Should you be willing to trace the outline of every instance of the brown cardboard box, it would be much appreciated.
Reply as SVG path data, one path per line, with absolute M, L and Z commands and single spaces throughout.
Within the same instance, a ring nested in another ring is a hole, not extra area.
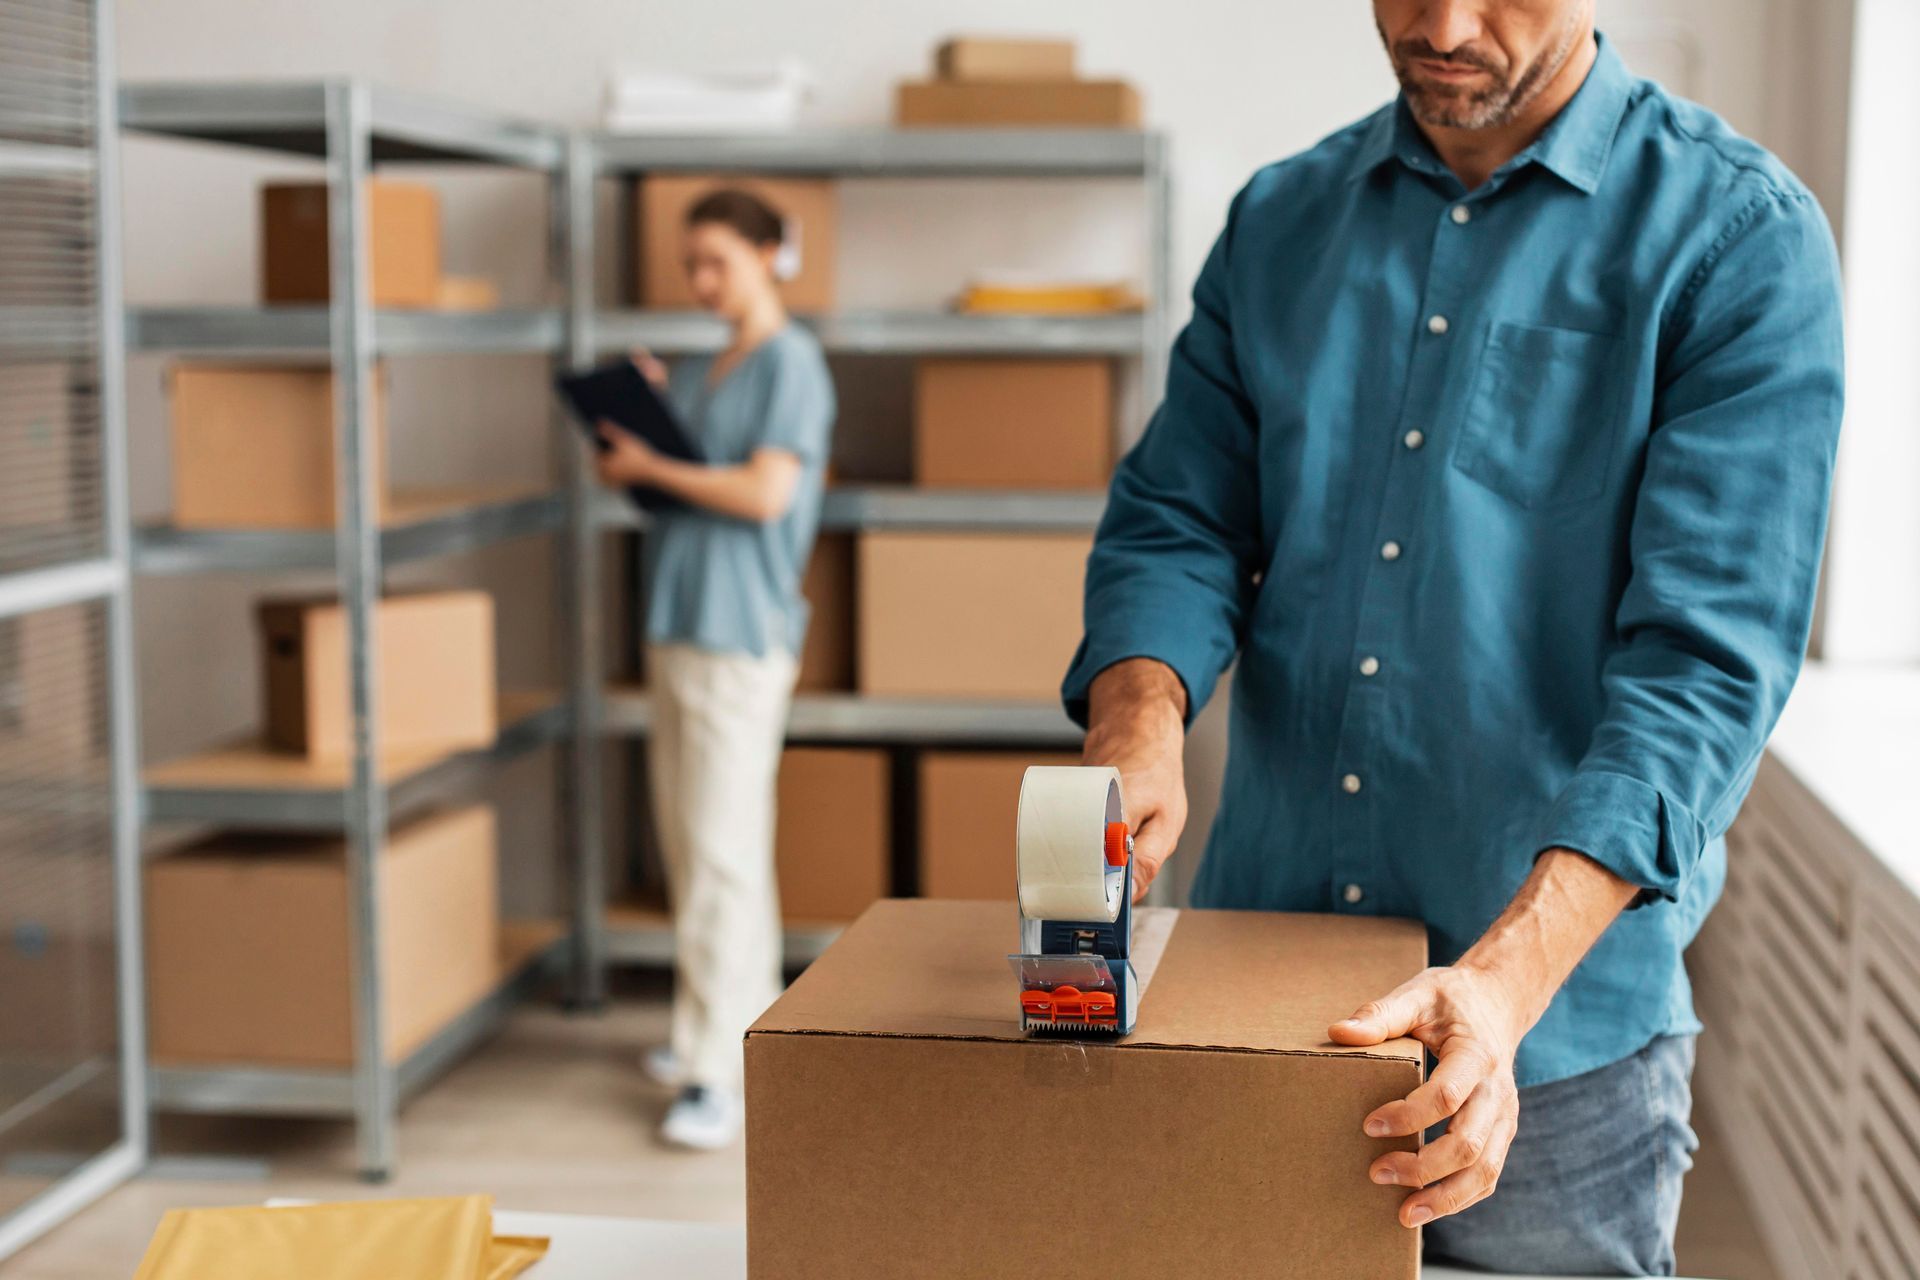
M 375 307 L 432 308 L 438 304 L 441 275 L 440 211 L 437 192 L 429 186 L 375 179 L 368 184 L 369 269 L 371 302 Z M 268 304 L 310 304 L 327 302 L 330 297 L 329 209 L 326 183 L 268 183 L 261 192 L 261 261 L 262 301 Z
M 1090 536 L 1074 534 L 935 533 L 914 531 L 865 533 L 859 538 L 857 662 L 860 692 L 875 694 L 1053 700 L 1081 634 L 1081 596 Z
M 800 657 L 796 688 L 802 691 L 852 691 L 855 667 L 854 568 L 855 553 L 853 537 L 846 534 L 823 534 L 818 538 L 802 583 L 802 593 L 810 607 L 810 618 Z
M 1079 754 L 964 751 L 926 751 L 919 756 L 919 890 L 927 898 L 1015 900 L 1017 891 L 1014 857 L 1018 801 L 1023 774 L 1029 765 L 1079 765 Z
M 1324 1040 L 1326 1025 L 1412 976 L 1424 963 L 1425 935 L 1418 923 L 1374 918 L 1180 911 L 1143 997 L 1136 1031 L 1120 1041 L 1026 1039 L 1017 1027 L 1015 985 L 1004 956 L 1018 944 L 1012 904 L 889 900 L 876 905 L 830 947 L 750 1029 L 746 1041 L 749 1275 L 787 1280 L 855 1276 L 961 1277 L 1072 1274 L 1130 1277 L 1275 1275 L 1331 1280 L 1413 1280 L 1420 1240 L 1393 1217 L 1405 1191 L 1368 1182 L 1370 1159 L 1415 1141 L 1366 1139 L 1360 1125 L 1371 1108 L 1408 1094 L 1421 1080 L 1421 1047 L 1407 1039 L 1369 1050 L 1340 1049 Z
M 1058 80 L 1016 81 L 929 81 L 900 83 L 896 88 L 895 123 L 901 126 L 1013 126 L 1138 128 L 1141 116 L 1139 95 L 1129 83 L 1116 80 Z
M 837 923 L 851 920 L 889 892 L 891 873 L 890 769 L 888 755 L 880 750 L 844 748 L 789 748 L 783 753 L 778 781 L 776 859 L 783 917 L 792 922 Z
M 797 274 L 779 284 L 786 306 L 803 314 L 830 311 L 835 305 L 838 197 L 835 182 L 821 179 L 770 178 L 741 175 L 692 175 L 662 174 L 638 179 L 635 196 L 637 297 L 640 306 L 650 308 L 690 308 L 696 305 L 685 275 L 682 246 L 686 214 L 697 201 L 716 189 L 745 190 L 770 204 L 785 219 L 787 243 L 797 256 Z
M 918 360 L 915 370 L 914 473 L 917 484 L 940 487 L 1071 490 L 1104 489 L 1113 463 L 1112 371 L 1107 361 L 1095 358 L 945 358 Z
M 484 591 L 445 591 L 389 596 L 378 602 L 374 623 L 377 648 L 375 702 L 380 736 L 377 751 L 457 750 L 492 745 L 498 733 L 493 598 Z M 263 640 L 268 744 L 318 761 L 343 759 L 352 754 L 345 609 L 331 600 L 265 601 L 258 611 Z
M 159 1062 L 343 1066 L 352 1062 L 352 991 L 345 844 L 338 837 L 226 834 L 148 864 L 145 871 L 148 1018 L 151 1056 Z M 394 828 L 378 867 L 385 1046 L 390 1059 L 402 1058 L 489 990 L 500 974 L 496 834 L 493 810 L 477 806 L 425 817 Z
M 497 284 L 491 278 L 472 276 L 445 276 L 438 283 L 435 305 L 438 309 L 452 311 L 483 311 L 496 309 L 501 301 Z
M 334 527 L 337 517 L 334 376 L 325 366 L 197 363 L 178 363 L 170 370 L 174 524 L 184 528 L 324 529 Z M 385 478 L 385 370 L 379 366 L 374 377 L 369 439 L 382 519 L 388 514 Z
M 1072 80 L 1076 74 L 1076 48 L 1071 39 L 1016 38 L 968 36 L 950 38 L 936 47 L 935 74 L 942 79 L 980 81 L 1019 80 Z

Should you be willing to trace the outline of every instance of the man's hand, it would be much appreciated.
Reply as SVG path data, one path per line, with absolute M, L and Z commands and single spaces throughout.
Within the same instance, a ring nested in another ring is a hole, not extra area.
M 1638 888 L 1576 851 L 1550 848 L 1539 856 L 1526 882 L 1497 920 L 1454 967 L 1431 968 L 1329 1028 L 1329 1038 L 1342 1045 L 1367 1046 L 1410 1035 L 1431 1050 L 1437 1062 L 1429 1078 L 1405 1099 L 1384 1105 L 1365 1117 L 1362 1128 L 1371 1137 L 1410 1137 L 1451 1116 L 1447 1133 L 1419 1152 L 1392 1152 L 1375 1159 L 1368 1174 L 1375 1182 L 1419 1188 L 1400 1205 L 1399 1220 L 1410 1229 L 1460 1211 L 1493 1193 L 1518 1126 L 1518 1101 L 1513 1068 L 1520 1041 L 1545 1012 L 1553 996 L 1586 952 L 1638 892 Z
M 598 425 L 598 436 L 609 447 L 595 456 L 596 471 L 603 485 L 614 487 L 651 483 L 657 475 L 661 455 L 643 440 L 610 421 L 602 420 Z
M 1120 661 L 1099 672 L 1089 688 L 1088 730 L 1083 749 L 1083 763 L 1110 766 L 1119 770 L 1127 820 L 1134 836 L 1134 896 L 1140 899 L 1175 846 L 1185 822 L 1187 810 L 1183 764 L 1187 696 L 1184 685 L 1168 666 L 1152 659 L 1137 658 Z
M 1448 1132 L 1419 1152 L 1394 1151 L 1375 1159 L 1368 1173 L 1374 1182 L 1423 1189 L 1402 1203 L 1398 1218 L 1408 1228 L 1457 1212 L 1492 1194 L 1517 1128 L 1518 1103 L 1512 1063 L 1527 1025 L 1514 997 L 1490 974 L 1463 967 L 1429 968 L 1381 999 L 1368 1003 L 1328 1031 L 1335 1043 L 1364 1046 L 1410 1035 L 1434 1054 L 1438 1062 L 1429 1078 L 1404 1099 L 1381 1106 L 1366 1118 L 1363 1131 L 1374 1137 L 1414 1136 L 1451 1115 Z

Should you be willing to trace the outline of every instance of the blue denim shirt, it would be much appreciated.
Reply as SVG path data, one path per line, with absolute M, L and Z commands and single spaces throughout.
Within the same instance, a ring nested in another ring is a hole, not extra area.
M 1645 890 L 1572 975 L 1518 1054 L 1521 1085 L 1565 1078 L 1625 1057 L 1661 1034 L 1697 1031 L 1682 955 L 1725 879 L 1723 838 L 1797 673 L 1812 613 L 1842 401 L 1841 309 L 1834 244 L 1813 197 L 1780 163 L 1709 113 L 1631 75 L 1604 38 L 1587 81 L 1537 140 L 1471 193 L 1444 167 L 1399 102 L 1256 175 L 1238 195 L 1194 289 L 1194 316 L 1174 346 L 1164 404 L 1117 472 L 1087 571 L 1084 639 L 1062 687 L 1068 711 L 1083 721 L 1091 678 L 1127 656 L 1156 657 L 1179 674 L 1197 711 L 1237 655 L 1223 796 L 1193 890 L 1195 905 L 1408 916 L 1427 923 L 1435 964 L 1457 959 L 1508 902 L 1544 848 L 1578 849 Z

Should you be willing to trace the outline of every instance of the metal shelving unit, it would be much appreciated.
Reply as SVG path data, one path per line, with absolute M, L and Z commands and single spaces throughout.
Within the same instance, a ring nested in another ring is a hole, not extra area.
M 578 243 L 591 246 L 592 180 L 665 172 L 738 172 L 846 178 L 1125 178 L 1140 183 L 1147 230 L 1147 307 L 1142 313 L 1111 315 L 966 315 L 944 312 L 848 311 L 801 317 L 833 355 L 1094 355 L 1134 360 L 1142 412 L 1156 402 L 1163 381 L 1170 335 L 1170 181 L 1166 140 L 1155 133 L 1129 130 L 923 129 L 814 130 L 761 136 L 656 137 L 600 134 L 585 139 Z M 894 746 L 983 746 L 1072 749 L 1080 734 L 1056 705 L 941 699 L 871 698 L 849 693 L 799 695 L 789 717 L 789 741 Z M 918 529 L 1091 532 L 1104 506 L 1104 494 L 942 492 L 883 485 L 830 488 L 823 504 L 822 528 L 832 530 Z M 577 359 L 641 345 L 666 356 L 718 350 L 726 341 L 725 325 L 701 313 L 611 309 L 591 306 L 590 280 L 575 297 Z M 606 954 L 611 960 L 663 964 L 671 960 L 671 926 L 665 915 L 616 907 L 609 918 Z M 648 722 L 646 699 L 638 690 L 594 690 L 592 714 L 610 736 L 644 736 Z M 637 528 L 641 522 L 628 503 L 603 493 L 591 511 L 602 528 Z M 811 958 L 832 932 L 789 927 L 785 950 L 790 963 Z M 596 548 L 587 547 L 575 565 L 589 583 L 599 581 Z M 1144 423 L 1115 424 L 1119 445 L 1130 445 Z
M 333 304 L 301 307 L 143 307 L 126 313 L 127 347 L 139 351 L 326 357 L 342 375 L 337 439 L 341 518 L 335 531 L 210 531 L 148 525 L 131 538 L 132 567 L 142 574 L 333 570 L 347 607 L 356 749 L 350 767 L 317 772 L 241 744 L 154 766 L 145 777 L 145 819 L 340 831 L 348 838 L 355 954 L 355 1061 L 352 1069 L 154 1068 L 146 1078 L 158 1106 L 194 1110 L 349 1115 L 357 1122 L 362 1171 L 382 1177 L 393 1168 L 397 1103 L 481 1037 L 542 976 L 570 955 L 576 1003 L 600 1003 L 607 960 L 663 964 L 671 958 L 671 929 L 661 912 L 608 907 L 603 879 L 598 745 L 603 735 L 643 735 L 649 718 L 643 696 L 602 686 L 599 542 L 606 530 L 634 524 L 623 503 L 599 493 L 573 432 L 555 431 L 562 492 L 466 494 L 397 502 L 379 526 L 367 412 L 376 357 L 428 354 L 544 354 L 576 368 L 609 351 L 642 343 L 666 355 L 717 349 L 724 328 L 701 314 L 601 308 L 594 297 L 595 184 L 602 178 L 675 170 L 897 177 L 1123 178 L 1140 182 L 1148 231 L 1148 309 L 1104 316 L 972 316 L 935 312 L 852 311 L 802 318 L 835 354 L 1095 355 L 1133 360 L 1146 406 L 1155 398 L 1166 365 L 1169 244 L 1167 147 L 1157 134 L 1115 130 L 833 130 L 755 137 L 642 138 L 564 131 L 466 110 L 348 79 L 311 82 L 136 85 L 120 90 L 121 127 L 132 132 L 311 157 L 328 166 Z M 564 744 L 559 812 L 573 873 L 571 925 L 504 962 L 498 989 L 425 1044 L 397 1056 L 382 1042 L 374 869 L 389 822 L 445 797 L 473 793 L 499 764 L 552 741 Z M 388 567 L 514 538 L 553 533 L 568 671 L 558 694 L 504 701 L 500 738 L 487 750 L 402 760 L 374 756 L 373 606 Z M 375 311 L 369 301 L 364 191 L 373 166 L 389 162 L 496 165 L 547 175 L 555 307 L 478 312 Z M 796 742 L 1069 748 L 1079 735 L 1056 706 L 831 694 L 797 698 L 789 728 Z M 832 490 L 822 520 L 829 529 L 1091 530 L 1105 500 L 1098 494 L 921 492 L 897 485 Z M 93 341 L 91 315 L 0 310 L 0 339 L 53 348 Z M 836 932 L 824 925 L 789 929 L 788 960 L 808 961 Z M 62 163 L 34 149 L 0 148 L 0 170 Z M 1116 427 L 1123 447 L 1139 424 Z
M 580 881 L 598 858 L 598 831 L 565 815 L 574 780 L 597 769 L 597 741 L 581 730 L 573 695 L 583 684 L 571 671 L 562 695 L 503 696 L 500 733 L 490 748 L 447 755 L 376 756 L 375 606 L 388 567 L 409 561 L 462 552 L 506 539 L 564 531 L 584 518 L 583 471 L 568 464 L 563 492 L 396 495 L 381 526 L 369 414 L 372 362 L 384 355 L 530 353 L 560 358 L 568 348 L 568 312 L 560 309 L 445 313 L 376 311 L 370 305 L 365 191 L 373 166 L 386 162 L 480 164 L 529 169 L 547 177 L 554 216 L 549 250 L 554 292 L 566 297 L 573 284 L 568 140 L 562 131 L 448 106 L 350 79 L 285 84 L 177 84 L 123 87 L 119 98 L 125 131 L 310 156 L 327 165 L 332 304 L 306 307 L 143 308 L 128 314 L 129 344 L 134 350 L 229 354 L 298 353 L 327 358 L 337 372 L 337 469 L 342 478 L 337 529 L 324 531 L 204 531 L 148 526 L 135 539 L 134 568 L 151 574 L 331 569 L 346 607 L 355 749 L 350 764 L 329 770 L 241 745 L 155 765 L 145 775 L 146 820 L 339 831 L 347 837 L 354 964 L 354 1062 L 350 1069 L 285 1071 L 246 1066 L 153 1069 L 148 1076 L 157 1106 L 351 1116 L 357 1124 L 361 1170 L 381 1179 L 395 1166 L 396 1111 L 401 1099 L 483 1036 L 566 953 L 591 955 L 581 937 L 599 932 L 597 913 L 533 938 L 517 929 L 495 990 L 423 1045 L 398 1053 L 384 1041 L 377 864 L 390 823 L 440 799 L 477 794 L 499 764 L 549 743 L 563 742 L 561 838 Z M 579 990 L 597 990 L 598 973 L 576 966 Z M 564 581 L 571 577 L 571 539 L 558 539 Z M 556 433 L 556 455 L 578 453 Z

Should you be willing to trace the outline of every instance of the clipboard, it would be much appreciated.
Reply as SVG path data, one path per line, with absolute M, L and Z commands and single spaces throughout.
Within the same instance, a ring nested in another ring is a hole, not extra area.
M 692 462 L 705 462 L 704 456 L 663 397 L 631 360 L 622 359 L 582 372 L 556 374 L 555 387 L 572 412 L 573 417 L 597 451 L 605 452 L 609 446 L 598 435 L 598 423 L 604 419 L 634 434 L 665 456 Z M 650 486 L 630 486 L 628 497 L 643 511 L 669 510 L 685 506 L 678 498 Z

